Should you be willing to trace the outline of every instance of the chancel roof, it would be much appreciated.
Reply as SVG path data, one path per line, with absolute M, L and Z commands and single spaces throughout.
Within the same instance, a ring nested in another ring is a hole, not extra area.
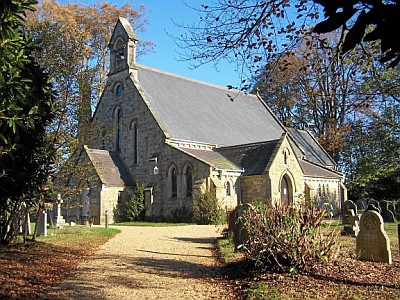
M 235 171 L 242 172 L 242 167 L 241 167 L 214 150 L 207 150 L 190 148 L 174 147 L 177 149 L 191 156 L 200 160 L 217 169 Z
M 269 141 L 252 144 L 218 148 L 216 150 L 222 155 L 231 161 L 240 166 L 244 169 L 244 175 L 260 175 L 264 173 L 271 158 L 280 140 L 273 140 Z
M 289 135 L 293 140 L 295 144 L 293 147 L 295 152 L 298 157 L 303 156 L 308 160 L 315 163 L 327 166 L 334 167 L 335 163 L 329 155 L 308 131 L 295 129 L 291 128 L 287 128 Z
M 116 186 L 120 187 L 127 186 L 133 186 L 134 184 L 132 179 L 122 161 L 118 153 L 114 151 L 101 150 L 97 149 L 92 149 L 85 147 L 86 152 L 94 167 L 100 179 L 104 185 L 109 186 Z
M 329 169 L 305 160 L 301 160 L 300 162 L 302 170 L 303 170 L 304 176 L 316 178 L 330 178 L 339 179 L 343 177 L 340 173 Z
M 157 121 L 166 134 L 167 138 L 227 146 L 279 139 L 284 131 L 284 129 L 274 116 L 270 110 L 260 98 L 254 95 L 249 95 L 193 80 L 146 67 L 138 66 L 138 87 L 143 93 L 148 106 L 153 112 Z

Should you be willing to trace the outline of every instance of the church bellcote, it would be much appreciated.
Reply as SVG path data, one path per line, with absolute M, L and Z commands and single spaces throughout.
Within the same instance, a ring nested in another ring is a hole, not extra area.
M 138 40 L 134 32 L 132 27 L 127 18 L 119 17 L 118 21 L 115 27 L 109 44 L 110 56 L 110 71 L 109 75 L 128 69 L 135 69 L 136 59 L 136 45 Z

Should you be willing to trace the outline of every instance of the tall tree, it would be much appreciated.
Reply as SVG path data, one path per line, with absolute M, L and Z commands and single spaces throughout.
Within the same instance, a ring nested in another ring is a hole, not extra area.
M 185 31 L 182 35 L 176 38 L 182 49 L 182 59 L 190 61 L 194 66 L 210 62 L 217 63 L 221 59 L 236 60 L 239 66 L 246 65 L 253 74 L 263 68 L 265 64 L 277 59 L 280 55 L 297 46 L 299 41 L 313 33 L 326 33 L 341 29 L 341 34 L 336 49 L 336 54 L 345 53 L 360 44 L 370 47 L 376 43 L 378 52 L 374 52 L 374 58 L 383 62 L 388 62 L 390 66 L 394 66 L 399 62 L 400 52 L 399 34 L 400 30 L 400 4 L 396 1 L 379 0 L 375 1 L 365 0 L 332 1 L 326 0 L 281 0 L 261 1 L 239 0 L 215 0 L 208 4 L 195 9 L 199 12 L 200 22 L 181 26 Z M 323 12 L 326 19 L 320 18 Z M 371 55 L 369 50 L 366 55 Z
M 36 53 L 41 65 L 50 72 L 50 77 L 55 83 L 58 91 L 57 104 L 61 110 L 53 126 L 53 132 L 57 141 L 61 157 L 65 157 L 75 149 L 78 144 L 84 144 L 88 142 L 89 130 L 88 126 L 92 112 L 92 107 L 96 105 L 103 90 L 108 69 L 108 44 L 114 26 L 119 16 L 128 18 L 136 31 L 143 31 L 146 25 L 145 10 L 141 5 L 137 10 L 129 2 L 120 7 L 107 3 L 98 2 L 92 5 L 86 5 L 75 3 L 60 4 L 55 0 L 44 0 L 39 3 L 36 11 L 29 15 L 27 22 L 28 30 L 37 37 L 43 50 Z M 140 41 L 138 55 L 142 55 L 152 48 L 153 44 L 148 41 Z
M 318 138 L 321 143 L 338 162 L 340 156 L 340 152 L 345 145 L 342 140 L 353 120 L 353 114 L 357 113 L 367 118 L 372 114 L 378 114 L 382 103 L 378 100 L 382 94 L 396 93 L 400 86 L 388 79 L 397 77 L 387 75 L 393 72 L 369 67 L 374 61 L 365 59 L 359 49 L 349 52 L 339 60 L 335 53 L 333 45 L 338 41 L 334 34 L 322 41 L 313 42 L 308 39 L 298 48 L 288 53 L 279 60 L 267 65 L 261 74 L 256 77 L 256 88 L 262 97 L 274 110 L 285 125 L 312 131 Z
M 52 145 L 47 139 L 46 126 L 50 124 L 54 116 L 53 96 L 51 86 L 46 75 L 36 62 L 32 55 L 36 47 L 32 38 L 23 32 L 24 20 L 23 16 L 27 10 L 33 9 L 34 0 L 5 0 L 0 3 L 0 122 L 0 244 L 9 244 L 17 234 L 19 214 L 23 202 L 35 202 L 49 176 L 54 156 Z
M 353 124 L 351 130 L 346 136 L 345 141 L 347 145 L 342 154 L 342 164 L 348 176 L 348 183 L 350 196 L 354 199 L 370 197 L 380 200 L 384 199 L 389 200 L 399 199 L 400 190 L 400 107 L 397 103 L 392 105 L 388 105 L 381 115 L 371 117 L 367 122 L 364 120 L 359 120 Z

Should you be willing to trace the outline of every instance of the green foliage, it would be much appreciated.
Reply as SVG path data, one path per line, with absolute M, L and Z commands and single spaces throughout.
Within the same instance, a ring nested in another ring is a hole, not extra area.
M 241 258 L 242 254 L 236 251 L 236 248 L 233 241 L 229 238 L 221 238 L 217 240 L 216 246 L 218 253 L 220 259 L 226 264 L 236 261 Z
M 279 272 L 289 272 L 295 274 L 299 272 L 307 272 L 311 270 L 317 262 L 329 259 L 334 251 L 337 235 L 333 232 L 327 235 L 322 234 L 320 223 L 323 218 L 324 211 L 313 207 L 298 207 L 261 203 L 257 203 L 244 211 L 238 220 L 244 232 L 245 237 L 242 245 L 246 258 L 253 261 L 256 269 L 262 272 L 268 270 Z
M 144 184 L 141 184 L 137 183 L 132 196 L 127 200 L 125 204 L 126 212 L 126 220 L 129 221 L 135 221 L 140 220 L 145 209 L 145 203 Z
M 52 88 L 47 76 L 34 60 L 31 53 L 37 48 L 31 37 L 23 33 L 24 20 L 23 16 L 26 10 L 31 10 L 36 1 L 30 0 L 7 0 L 0 3 L 0 141 L 0 243 L 5 244 L 10 242 L 15 234 L 17 227 L 18 214 L 22 201 L 28 202 L 34 202 L 36 197 L 48 179 L 54 157 L 53 143 L 47 139 L 46 128 L 53 118 L 55 113 Z
M 269 287 L 266 282 L 259 281 L 255 281 L 257 282 L 252 282 L 247 290 L 247 300 L 277 300 L 281 299 L 280 294 L 276 288 L 274 287 Z
M 175 223 L 191 223 L 193 220 L 193 211 L 186 206 L 179 206 L 172 210 L 168 219 L 168 221 Z
M 348 183 L 349 193 L 353 199 L 357 199 L 367 197 L 371 197 L 378 200 L 387 199 L 398 199 L 400 194 L 400 125 L 400 105 L 395 105 L 387 108 L 380 117 L 374 118 L 368 122 L 358 122 L 353 125 L 351 133 L 346 137 L 347 147 L 342 156 L 342 163 L 349 179 Z
M 194 222 L 198 224 L 222 224 L 226 223 L 226 215 L 224 210 L 220 206 L 214 192 L 210 191 L 203 193 L 196 191 L 193 196 L 193 214 Z

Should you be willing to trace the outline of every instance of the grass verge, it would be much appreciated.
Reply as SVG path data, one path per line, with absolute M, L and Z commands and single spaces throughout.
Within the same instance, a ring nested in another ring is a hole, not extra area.
M 6 247 L 0 245 L 0 299 L 39 299 L 51 286 L 59 283 L 69 275 L 74 272 L 79 262 L 83 260 L 95 249 L 120 231 L 112 228 L 107 229 L 96 227 L 76 226 L 47 231 L 50 236 L 44 237 L 38 237 L 36 242 L 29 242 L 25 244 L 17 243 Z

